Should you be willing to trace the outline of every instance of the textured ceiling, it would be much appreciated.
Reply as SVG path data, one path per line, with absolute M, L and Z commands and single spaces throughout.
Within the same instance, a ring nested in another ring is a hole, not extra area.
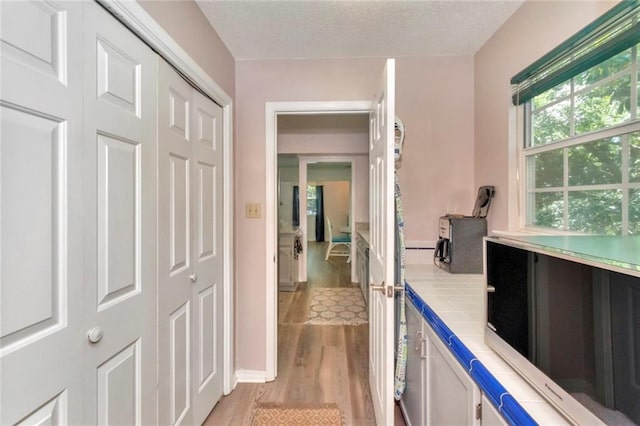
M 388 57 L 462 55 L 474 54 L 513 13 L 522 4 L 523 0 L 485 1 L 481 0 L 459 1 L 359 0 L 355 1 L 339 0 L 305 0 L 289 1 L 267 0 L 197 0 L 198 4 L 226 45 L 235 59 L 293 59 L 359 57 Z

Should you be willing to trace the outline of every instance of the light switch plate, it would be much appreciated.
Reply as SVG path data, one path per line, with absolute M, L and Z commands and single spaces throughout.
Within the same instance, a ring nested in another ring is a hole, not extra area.
M 261 204 L 259 203 L 246 203 L 245 208 L 245 214 L 246 218 L 253 218 L 251 219 L 260 218 L 261 216 Z

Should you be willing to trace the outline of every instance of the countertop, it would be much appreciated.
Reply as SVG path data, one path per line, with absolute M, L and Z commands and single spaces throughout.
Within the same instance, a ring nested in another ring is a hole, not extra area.
M 497 409 L 513 422 L 561 425 L 569 423 L 498 355 L 484 343 L 484 317 L 486 299 L 485 294 L 486 288 L 483 275 L 469 274 L 451 274 L 429 264 L 409 264 L 406 268 L 406 281 L 409 286 L 407 296 L 412 299 L 425 318 L 445 342 L 454 355 L 479 385 L 490 389 L 493 396 L 487 395 Z M 421 310 L 421 304 L 426 305 Z
M 369 223 L 364 222 L 362 223 L 356 223 L 356 234 L 359 236 L 368 244 L 370 243 L 369 235 Z
M 514 246 L 567 258 L 595 266 L 636 276 L 640 276 L 640 236 L 611 236 L 589 235 L 568 235 L 564 236 L 550 235 L 519 235 L 501 234 L 499 240 Z

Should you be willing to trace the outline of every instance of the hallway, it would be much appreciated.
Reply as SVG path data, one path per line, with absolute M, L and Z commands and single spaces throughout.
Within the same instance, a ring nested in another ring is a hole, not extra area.
M 239 384 L 231 394 L 221 400 L 205 422 L 205 425 L 250 425 L 256 404 L 267 402 L 314 404 L 333 403 L 338 405 L 347 424 L 360 425 L 375 425 L 374 414 L 368 384 L 368 324 L 355 326 L 333 325 L 304 325 L 308 317 L 312 289 L 324 287 L 357 287 L 350 280 L 350 267 L 344 257 L 323 259 L 327 243 L 309 243 L 308 264 L 308 282 L 300 284 L 295 292 L 279 292 L 278 331 L 278 376 L 275 381 L 264 384 Z M 404 424 L 398 410 L 396 408 L 396 424 Z

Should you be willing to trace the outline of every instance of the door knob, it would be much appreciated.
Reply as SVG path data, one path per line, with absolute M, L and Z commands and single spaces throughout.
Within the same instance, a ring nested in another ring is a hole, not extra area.
M 198 278 L 197 274 L 193 273 L 195 274 L 191 274 L 189 277 L 192 283 L 195 283 L 196 282 Z
M 92 343 L 97 343 L 102 339 L 103 335 L 103 331 L 101 327 L 97 326 L 96 326 L 89 330 L 88 335 L 88 340 Z

